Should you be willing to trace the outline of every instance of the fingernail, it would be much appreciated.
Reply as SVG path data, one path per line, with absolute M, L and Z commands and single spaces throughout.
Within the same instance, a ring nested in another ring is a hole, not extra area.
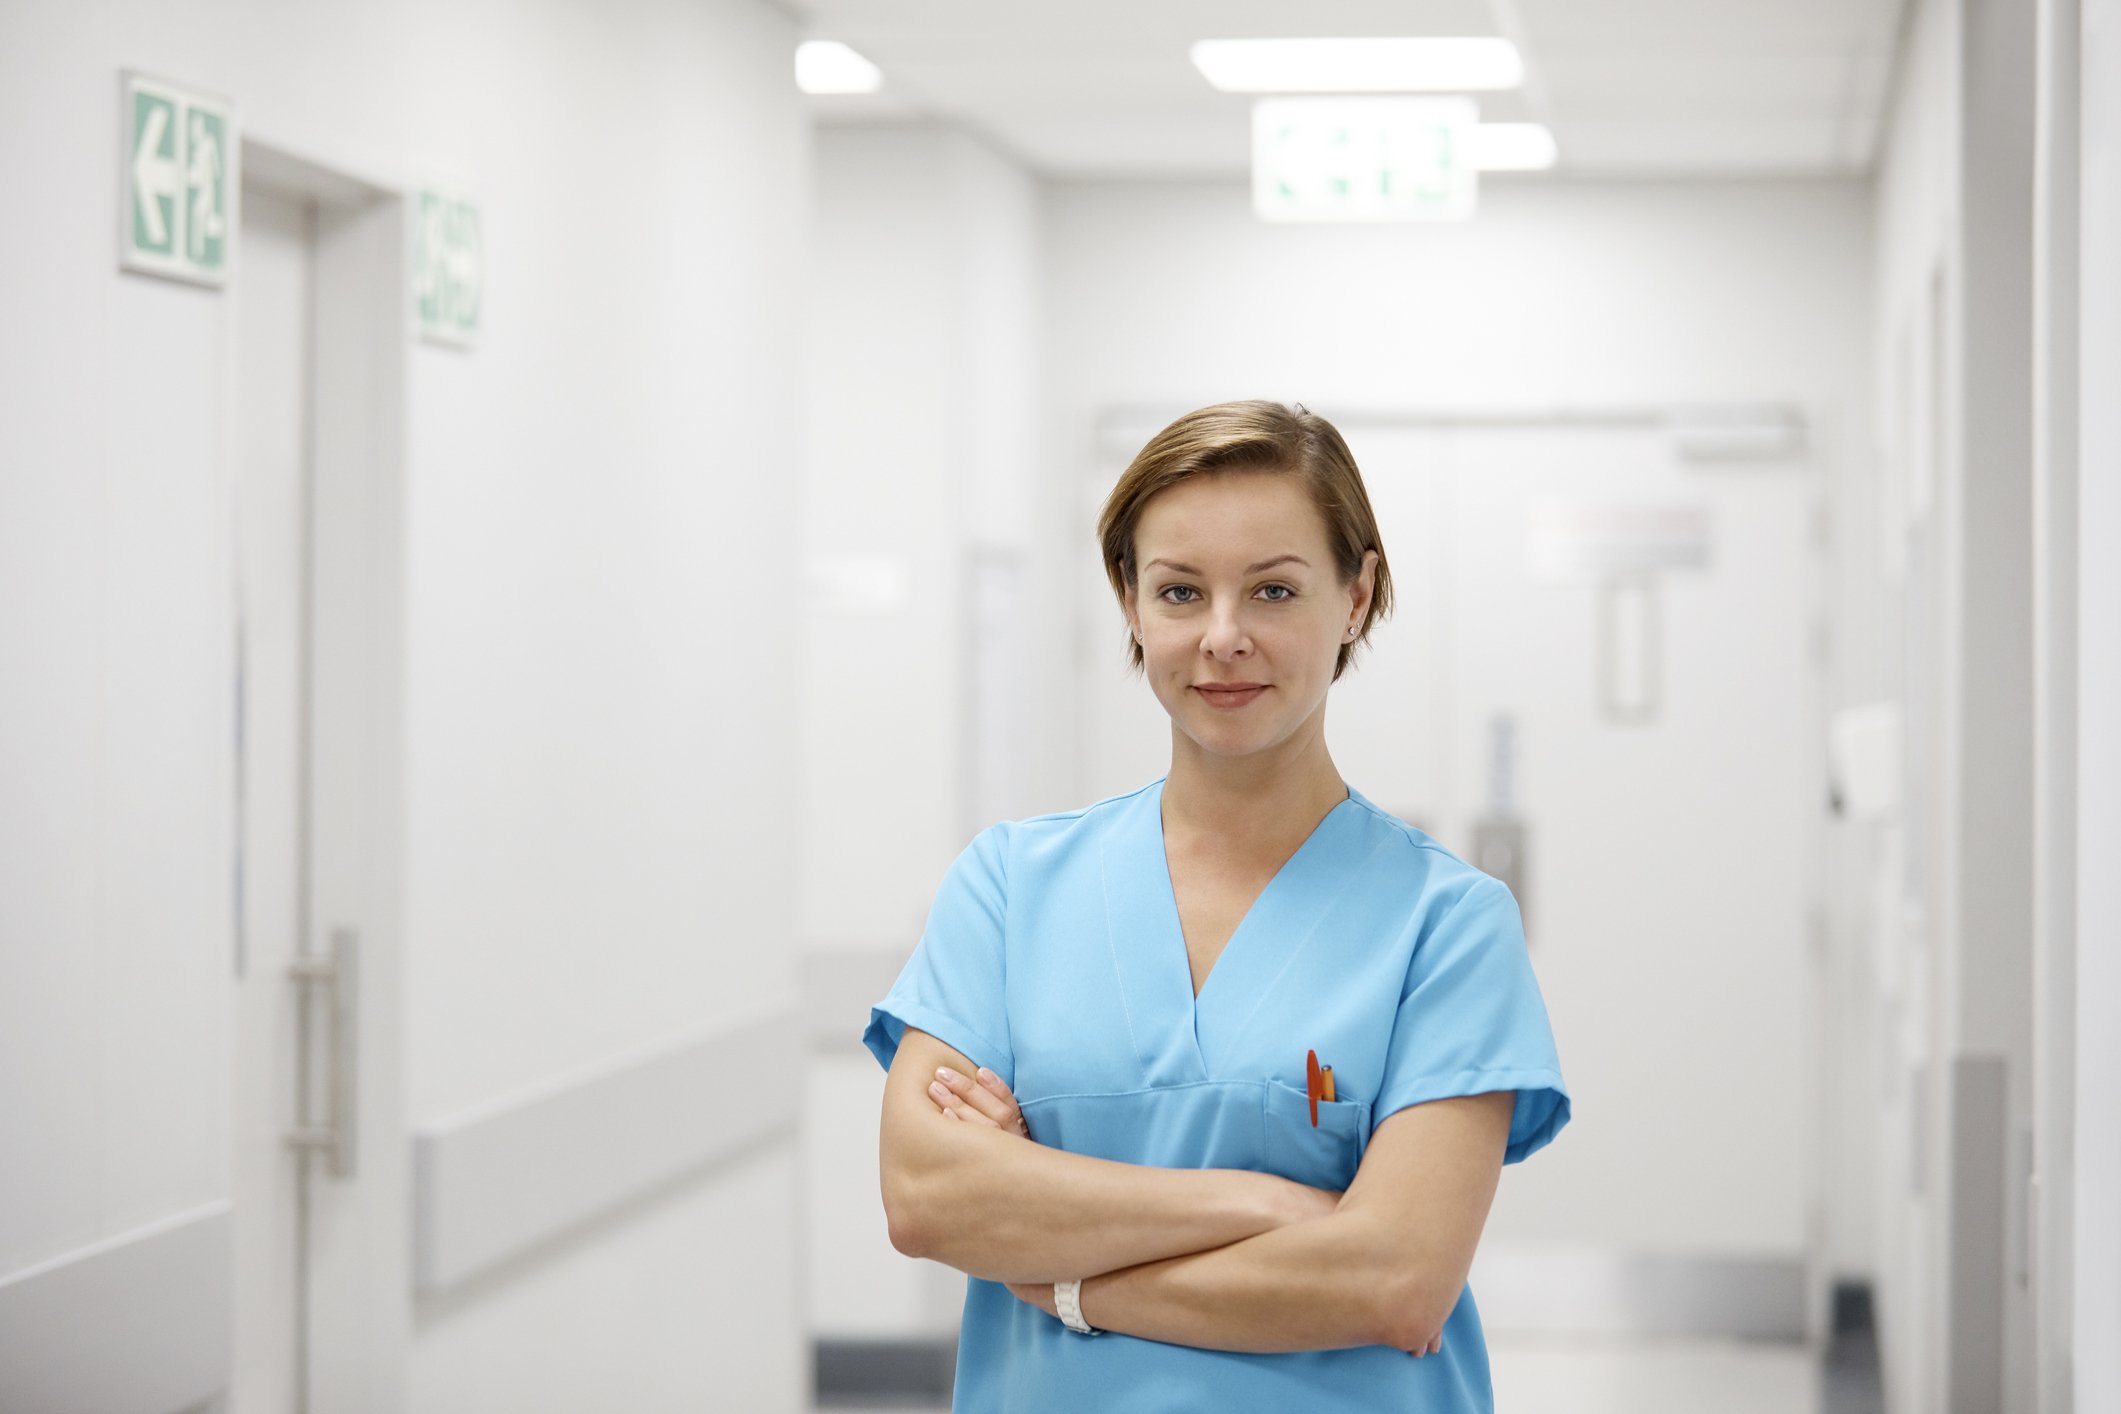
M 956 1078 L 954 1072 L 946 1067 L 939 1067 L 937 1071 L 938 1077 L 946 1082 Z
M 977 1073 L 980 1079 L 990 1081 L 999 1079 L 991 1070 L 985 1067 L 980 1067 Z

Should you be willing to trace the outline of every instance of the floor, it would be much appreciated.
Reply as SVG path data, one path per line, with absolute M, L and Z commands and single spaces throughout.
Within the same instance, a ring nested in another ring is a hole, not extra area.
M 1551 1414 L 1675 1414 L 1714 1410 L 1721 1414 L 1821 1414 L 1819 1365 L 1805 1346 L 1724 1340 L 1668 1338 L 1621 1341 L 1586 1337 L 1538 1338 L 1490 1338 L 1489 1354 L 1498 1410 L 1536 1410 Z
M 1822 1362 L 1803 1346 L 1726 1340 L 1687 1339 L 1533 1338 L 1491 1338 L 1490 1359 L 1498 1411 L 1537 1411 L 1541 1414 L 1720 1414 L 1877 1414 L 1874 1392 L 1860 1375 L 1850 1380 L 1847 1361 Z M 819 1407 L 819 1414 L 846 1414 L 887 1406 L 838 1404 Z M 897 1405 L 913 1414 L 949 1414 L 942 1405 Z

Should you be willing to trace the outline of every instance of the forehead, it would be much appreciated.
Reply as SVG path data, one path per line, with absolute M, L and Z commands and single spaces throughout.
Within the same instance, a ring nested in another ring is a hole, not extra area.
M 1256 550 L 1299 553 L 1318 565 L 1327 546 L 1327 528 L 1300 476 L 1282 472 L 1230 471 L 1198 475 L 1156 494 L 1144 507 L 1134 535 L 1138 563 L 1161 555 L 1227 557 L 1246 562 L 1257 558 Z

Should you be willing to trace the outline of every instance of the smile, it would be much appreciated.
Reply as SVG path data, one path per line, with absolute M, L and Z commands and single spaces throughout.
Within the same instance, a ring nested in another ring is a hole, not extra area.
M 1208 704 L 1220 710 L 1234 710 L 1248 704 L 1267 690 L 1265 684 L 1232 689 L 1197 685 L 1196 689 Z

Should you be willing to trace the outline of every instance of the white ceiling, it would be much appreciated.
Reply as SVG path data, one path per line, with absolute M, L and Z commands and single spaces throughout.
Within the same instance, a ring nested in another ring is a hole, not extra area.
M 1058 177 L 1242 175 L 1249 165 L 1249 97 L 1213 91 L 1186 58 L 1189 43 L 1201 38 L 1266 36 L 1504 35 L 1517 41 L 1529 71 L 1523 91 L 1479 96 L 1483 119 L 1545 121 L 1558 139 L 1561 172 L 1585 175 L 1747 176 L 1845 174 L 1868 170 L 1876 143 L 1905 0 L 1304 0 L 1047 0 L 782 0 L 804 19 L 806 37 L 845 41 L 882 67 L 883 94 L 809 99 L 822 120 L 860 122 L 927 116 L 963 124 L 1039 172 Z

